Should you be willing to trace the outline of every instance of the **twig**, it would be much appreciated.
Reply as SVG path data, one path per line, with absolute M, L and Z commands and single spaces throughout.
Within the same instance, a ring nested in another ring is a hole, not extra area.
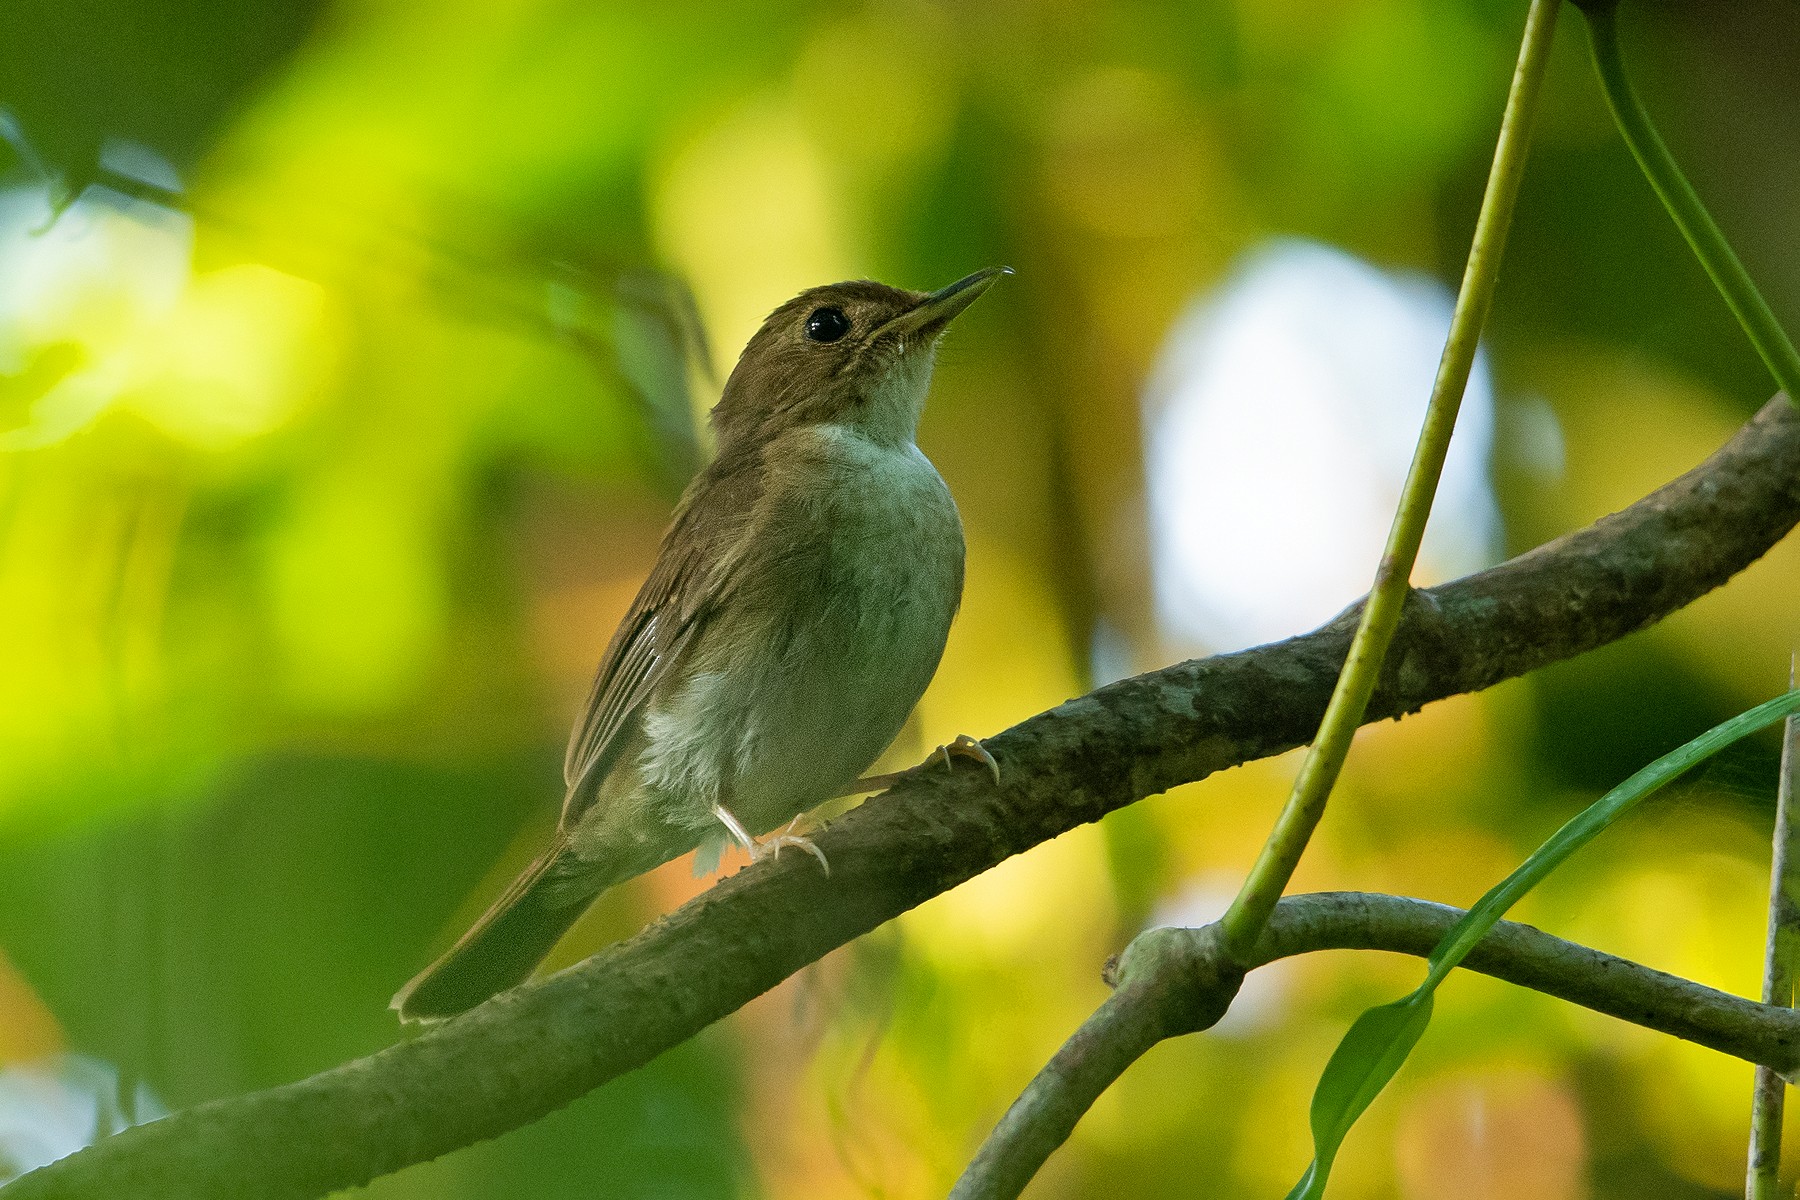
M 1242 960 L 1250 953 L 1270 912 L 1286 887 L 1323 812 L 1369 702 L 1399 620 L 1497 278 L 1527 152 L 1536 98 L 1544 75 L 1561 0 L 1532 0 L 1484 195 L 1440 365 L 1414 455 L 1376 577 L 1342 673 L 1283 810 L 1240 891 L 1221 922 L 1228 949 Z
M 1800 965 L 1800 832 L 1796 831 L 1792 810 L 1800 767 L 1800 719 L 1791 716 L 1784 726 L 1772 851 L 1769 912 L 1762 997 L 1764 1004 L 1788 1009 L 1793 1003 L 1796 965 Z M 1779 1072 L 1760 1064 L 1755 1074 L 1746 1184 L 1746 1200 L 1774 1200 L 1779 1194 L 1779 1177 L 1786 1082 Z M 1789 687 L 1795 687 L 1795 661 L 1790 659 Z
M 1800 356 L 1715 222 L 1674 160 L 1626 77 L 1619 48 L 1616 21 L 1617 0 L 1575 0 L 1587 19 L 1594 64 L 1622 137 L 1654 190 L 1779 385 L 1792 398 L 1800 402 Z
M 1224 1013 L 1246 973 L 1222 952 L 1217 925 L 1198 930 L 1156 928 L 1135 939 L 1108 975 L 1116 990 L 1058 1051 L 1008 1111 L 953 1189 L 950 1200 L 987 1200 L 1018 1195 L 1047 1158 L 1063 1142 L 1093 1103 L 1130 1065 L 1161 1040 L 1211 1027 Z
M 985 740 L 1006 771 L 999 788 L 982 772 L 922 773 L 848 814 L 815 839 L 834 865 L 831 878 L 794 859 L 748 867 L 637 935 L 552 978 L 511 991 L 410 1041 L 295 1083 L 199 1106 L 118 1135 L 21 1178 L 0 1192 L 5 1200 L 129 1196 L 136 1200 L 245 1200 L 318 1197 L 518 1127 L 649 1061 L 842 944 L 1013 855 L 1146 796 L 1300 744 L 1314 732 L 1350 642 L 1354 611 L 1315 633 L 1246 652 L 1180 664 L 1102 688 Z M 1800 410 L 1776 400 L 1700 467 L 1621 512 L 1498 567 L 1411 597 L 1368 718 L 1395 717 L 1441 697 L 1484 688 L 1626 636 L 1714 588 L 1758 557 L 1800 519 Z M 1652 996 L 1640 1011 L 1674 1023 L 1699 1018 Z M 1583 974 L 1569 987 L 1605 986 Z
M 1214 925 L 1201 929 L 1157 929 L 1141 935 L 1126 952 L 1120 987 L 1028 1085 L 951 1192 L 953 1200 L 1008 1200 L 1015 1198 L 1103 1088 L 1161 1038 L 1207 1028 L 1222 1015 L 1238 984 Z M 1800 1011 L 1765 1006 L 1549 935 L 1524 924 L 1499 922 L 1463 963 L 1463 967 L 1751 1061 L 1788 1072 L 1800 1065 Z M 1282 899 L 1251 957 L 1251 968 L 1303 953 L 1336 949 L 1386 950 L 1426 957 L 1464 911 L 1420 900 L 1360 893 L 1321 893 Z

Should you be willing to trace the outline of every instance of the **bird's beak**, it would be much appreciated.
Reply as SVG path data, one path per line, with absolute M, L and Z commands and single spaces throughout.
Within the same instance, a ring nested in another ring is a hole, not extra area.
M 971 304 L 1001 276 L 1013 274 L 1012 268 L 1003 266 L 981 270 L 926 296 L 919 304 L 896 317 L 890 323 L 892 328 L 903 335 L 931 337 L 942 331 L 947 324 Z

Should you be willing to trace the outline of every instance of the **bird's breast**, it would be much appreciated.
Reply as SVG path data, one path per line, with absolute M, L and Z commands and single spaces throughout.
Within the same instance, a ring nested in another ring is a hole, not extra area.
M 947 487 L 925 456 L 909 442 L 895 447 L 827 427 L 799 454 L 787 456 L 793 472 L 772 494 L 770 538 L 782 547 L 770 558 L 785 562 L 767 580 L 772 592 L 762 638 L 781 674 L 807 700 L 808 711 L 793 713 L 798 726 L 841 719 L 846 710 L 860 710 L 872 730 L 856 740 L 855 756 L 873 759 L 894 735 L 934 673 L 961 595 L 965 555 L 960 521 Z
M 872 443 L 852 433 L 818 435 L 826 451 L 803 468 L 808 473 L 787 483 L 787 497 L 777 502 L 777 522 L 789 523 L 806 544 L 795 549 L 794 558 L 810 565 L 820 590 L 813 599 L 826 598 L 826 620 L 852 621 L 867 635 L 901 636 L 916 622 L 941 641 L 960 598 L 965 548 L 959 516 L 947 487 L 926 457 L 910 442 L 898 447 Z M 834 603 L 841 603 L 843 612 L 832 612 Z
M 707 631 L 681 693 L 651 716 L 650 771 L 670 787 L 695 784 L 735 807 L 746 822 L 765 829 L 817 804 L 868 767 L 897 734 L 936 670 L 962 590 L 964 550 L 960 520 L 947 488 L 928 460 L 911 443 L 892 447 L 828 426 L 773 449 L 777 461 L 750 528 L 732 597 Z

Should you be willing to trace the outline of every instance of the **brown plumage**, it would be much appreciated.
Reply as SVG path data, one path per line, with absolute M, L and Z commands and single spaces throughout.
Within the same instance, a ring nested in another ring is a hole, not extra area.
M 555 840 L 451 949 L 400 991 L 393 1004 L 405 1020 L 451 1016 L 524 979 L 603 889 L 707 842 L 720 846 L 730 825 L 760 835 L 840 792 L 891 742 L 935 669 L 962 587 L 961 525 L 944 484 L 912 442 L 938 339 L 947 323 L 1001 273 L 989 270 L 930 295 L 863 281 L 812 289 L 776 310 L 749 341 L 713 413 L 720 453 L 685 491 L 650 575 L 609 643 L 564 759 L 565 799 Z

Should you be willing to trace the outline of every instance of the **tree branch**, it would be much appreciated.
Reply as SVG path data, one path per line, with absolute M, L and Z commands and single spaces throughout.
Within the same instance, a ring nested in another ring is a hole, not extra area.
M 1269 646 L 1168 667 L 1072 700 L 986 740 L 1004 770 L 998 788 L 981 771 L 916 777 L 854 811 L 815 839 L 834 865 L 830 878 L 796 857 L 746 868 L 640 933 L 551 978 L 509 992 L 410 1041 L 289 1085 L 207 1104 L 119 1134 L 12 1183 L 3 1200 L 110 1195 L 189 1200 L 320 1196 L 529 1123 L 679 1043 L 839 946 L 1013 855 L 1148 795 L 1302 743 L 1315 731 L 1355 624 L 1350 611 L 1319 631 Z M 1618 639 L 1696 599 L 1756 559 L 1800 520 L 1800 413 L 1777 398 L 1702 466 L 1619 513 L 1493 569 L 1412 597 L 1367 718 L 1398 716 L 1444 696 L 1477 690 Z
M 1125 1069 L 1160 1039 L 1208 1028 L 1222 1016 L 1242 977 L 1229 966 L 1216 925 L 1198 929 L 1156 929 L 1139 936 L 1121 959 L 1115 992 L 1069 1039 L 1009 1109 L 952 1191 L 951 1200 L 1010 1200 L 1018 1194 L 1093 1102 Z M 1800 1065 L 1800 1011 L 1763 1005 L 1542 933 L 1527 925 L 1502 921 L 1489 933 L 1463 963 L 1467 968 L 1790 1074 Z M 1392 896 L 1357 893 L 1320 893 L 1282 899 L 1256 948 L 1255 965 L 1326 949 L 1384 949 L 1426 958 L 1463 912 L 1449 906 Z
M 1116 990 L 1070 1037 L 1009 1108 L 953 1188 L 949 1200 L 995 1200 L 1017 1196 L 1095 1102 L 1129 1066 L 1161 1040 L 1210 1028 L 1225 1014 L 1250 967 L 1239 965 L 1220 923 L 1196 929 L 1158 928 L 1139 935 L 1105 974 Z M 1291 922 L 1295 899 L 1282 899 L 1270 913 L 1251 957 L 1257 967 L 1272 959 L 1261 947 Z

